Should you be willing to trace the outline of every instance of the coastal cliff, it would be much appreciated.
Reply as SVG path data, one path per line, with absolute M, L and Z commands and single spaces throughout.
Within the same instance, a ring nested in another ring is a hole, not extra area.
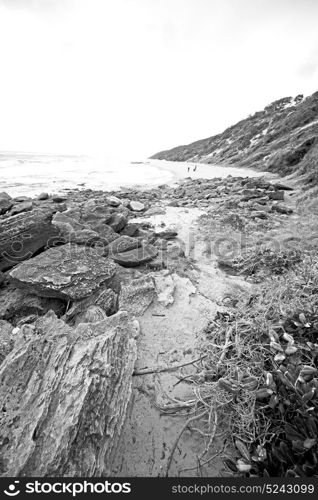
M 150 158 L 162 160 L 200 162 L 210 164 L 225 164 L 251 168 L 267 171 L 275 172 L 281 175 L 288 175 L 295 172 L 303 177 L 305 182 L 313 185 L 317 183 L 318 179 L 317 169 L 315 167 L 318 156 L 318 91 L 305 99 L 302 94 L 295 97 L 287 97 L 277 100 L 265 107 L 263 111 L 258 111 L 228 128 L 223 132 L 217 135 L 155 154 Z

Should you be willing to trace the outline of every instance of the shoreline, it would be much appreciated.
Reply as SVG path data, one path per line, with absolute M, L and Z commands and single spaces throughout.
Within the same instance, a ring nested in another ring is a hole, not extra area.
M 35 196 L 46 190 L 50 193 L 64 193 L 69 190 L 76 189 L 102 189 L 106 191 L 114 190 L 118 191 L 129 188 L 146 190 L 164 184 L 172 185 L 190 175 L 193 179 L 203 178 L 224 177 L 228 175 L 259 176 L 268 174 L 246 169 L 240 169 L 236 167 L 193 163 L 167 162 L 163 160 L 146 160 L 138 163 L 112 159 L 111 161 L 98 158 L 57 159 L 53 156 L 48 155 L 45 159 L 31 156 L 29 160 L 23 162 L 8 160 L 1 160 L 0 170 L 2 181 L 0 185 L 0 191 L 6 191 L 12 196 L 26 195 Z M 192 171 L 196 165 L 196 172 Z

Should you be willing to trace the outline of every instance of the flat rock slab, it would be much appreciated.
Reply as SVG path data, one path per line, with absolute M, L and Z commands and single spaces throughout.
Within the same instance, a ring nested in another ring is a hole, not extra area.
M 58 297 L 67 300 L 78 300 L 88 296 L 102 284 L 106 282 L 112 278 L 116 271 L 116 266 L 112 260 L 102 257 L 93 249 L 71 244 L 67 244 L 56 248 L 52 248 L 29 260 L 21 264 L 10 272 L 11 279 L 17 286 L 26 288 L 31 292 L 41 296 L 54 297 Z
M 125 252 L 114 254 L 111 256 L 114 261 L 122 266 L 127 267 L 135 267 L 145 263 L 155 258 L 158 253 L 158 249 L 151 245 L 145 245 L 138 248 Z

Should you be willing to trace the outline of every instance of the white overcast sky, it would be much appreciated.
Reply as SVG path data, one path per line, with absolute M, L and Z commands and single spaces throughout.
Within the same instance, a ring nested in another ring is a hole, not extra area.
M 127 157 L 144 157 L 163 149 L 213 135 L 278 98 L 299 93 L 310 94 L 318 89 L 318 0 L 0 0 L 0 150 L 111 154 Z

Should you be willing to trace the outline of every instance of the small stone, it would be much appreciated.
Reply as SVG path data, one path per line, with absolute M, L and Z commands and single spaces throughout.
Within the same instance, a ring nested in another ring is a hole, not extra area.
M 140 212 L 144 210 L 145 210 L 145 205 L 143 203 L 136 201 L 131 200 L 129 204 L 129 208 L 133 211 Z
M 272 206 L 271 210 L 279 213 L 288 215 L 293 213 L 293 210 L 290 208 L 280 204 L 276 204 Z
M 282 190 L 278 190 L 280 191 L 272 191 L 268 193 L 268 195 L 269 199 L 273 200 L 277 200 L 282 201 L 284 200 L 284 191 Z
M 66 196 L 58 195 L 53 195 L 52 199 L 53 201 L 53 202 L 57 203 L 61 203 L 67 200 L 67 197 Z
M 106 202 L 109 203 L 107 204 L 113 207 L 117 207 L 121 204 L 121 200 L 118 197 L 114 196 L 110 196 L 106 198 Z
M 49 198 L 49 194 L 45 192 L 41 193 L 39 196 L 38 194 L 37 200 L 41 201 L 43 200 L 47 200 Z
M 178 232 L 174 230 L 170 230 L 168 229 L 163 231 L 157 232 L 156 231 L 155 236 L 167 240 L 173 239 L 177 237 Z

